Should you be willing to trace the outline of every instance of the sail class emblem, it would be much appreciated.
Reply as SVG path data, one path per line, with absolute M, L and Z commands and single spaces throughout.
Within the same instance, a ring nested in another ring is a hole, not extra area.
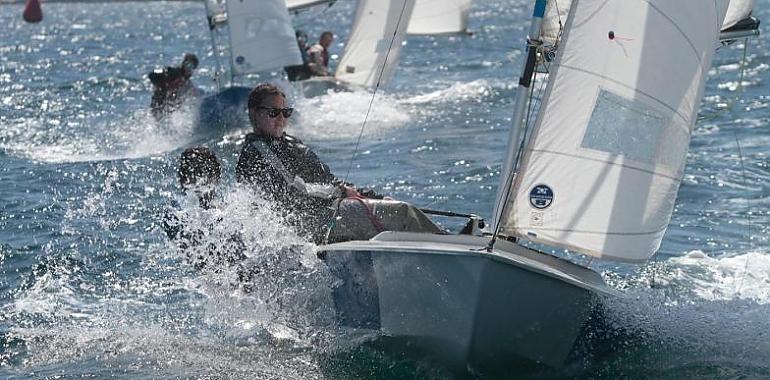
M 550 206 L 553 201 L 554 194 L 551 188 L 547 185 L 539 184 L 534 187 L 530 192 L 529 197 L 530 203 L 534 208 L 539 209 L 544 209 Z

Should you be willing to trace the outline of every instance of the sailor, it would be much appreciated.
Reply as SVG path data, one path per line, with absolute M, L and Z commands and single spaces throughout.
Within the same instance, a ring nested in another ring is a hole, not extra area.
M 297 138 L 285 133 L 288 118 L 293 114 L 293 108 L 288 107 L 284 93 L 276 86 L 265 83 L 257 86 L 251 91 L 248 101 L 248 115 L 254 131 L 248 134 L 237 163 L 236 172 L 238 182 L 250 184 L 280 206 L 287 221 L 296 228 L 298 232 L 313 239 L 317 243 L 324 242 L 328 229 L 334 226 L 329 237 L 330 241 L 355 240 L 366 240 L 385 230 L 442 233 L 419 209 L 405 203 L 386 199 L 370 190 L 357 189 L 351 184 L 340 181 L 309 147 Z
M 302 58 L 303 64 L 299 65 L 287 66 L 283 69 L 287 72 L 288 81 L 299 81 L 309 79 L 311 75 L 309 64 L 307 40 L 307 34 L 301 30 L 297 30 L 295 33 L 299 50 Z
M 174 203 L 172 209 L 166 211 L 161 225 L 167 236 L 186 254 L 187 258 L 198 269 L 209 267 L 217 268 L 225 264 L 231 264 L 241 261 L 244 257 L 245 247 L 239 234 L 228 231 L 224 237 L 215 236 L 215 224 L 221 223 L 221 217 L 209 212 L 216 206 L 217 200 L 216 190 L 221 178 L 221 166 L 216 156 L 209 148 L 202 146 L 185 149 L 179 158 L 178 179 L 182 192 L 187 195 L 195 195 L 201 212 L 184 212 L 178 203 Z
M 332 75 L 329 69 L 329 54 L 328 49 L 334 39 L 333 33 L 329 31 L 324 31 L 321 35 L 318 43 L 310 47 L 307 52 L 308 56 L 310 70 L 313 76 L 330 76 Z
M 198 65 L 198 60 L 197 56 L 191 53 L 186 53 L 179 68 L 170 66 L 163 69 L 159 69 L 152 72 L 148 76 L 153 86 L 153 91 L 151 103 L 151 111 L 156 120 L 160 120 L 165 116 L 179 108 L 183 102 L 192 96 L 197 96 L 200 92 L 193 84 L 190 79 L 194 71 Z

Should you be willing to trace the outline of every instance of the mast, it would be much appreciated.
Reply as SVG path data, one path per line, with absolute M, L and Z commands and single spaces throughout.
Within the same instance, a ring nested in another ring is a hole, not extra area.
M 524 127 L 524 117 L 537 58 L 537 47 L 542 43 L 539 39 L 546 7 L 547 0 L 536 0 L 526 45 L 527 59 L 523 65 L 515 100 L 513 119 L 509 135 L 507 153 L 503 163 L 492 219 L 493 233 L 493 243 L 499 227 L 498 223 L 504 211 L 507 195 L 513 179 L 520 147 L 521 134 Z
M 215 35 L 215 31 L 218 25 L 226 23 L 226 17 L 217 3 L 206 0 L 204 4 L 206 10 L 208 27 L 209 27 L 210 36 L 212 47 L 212 52 L 215 58 L 216 68 L 214 75 L 214 80 L 217 86 L 217 90 L 222 90 L 222 84 L 220 79 L 220 75 L 222 71 L 222 65 L 220 59 L 220 50 L 219 50 Z

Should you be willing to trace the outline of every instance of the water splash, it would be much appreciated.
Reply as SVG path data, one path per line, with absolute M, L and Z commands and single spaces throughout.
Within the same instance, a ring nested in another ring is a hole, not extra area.
M 294 127 L 299 135 L 314 139 L 356 138 L 359 134 L 373 95 L 367 92 L 334 92 L 329 94 L 308 99 L 300 98 L 295 105 L 298 112 L 298 122 Z M 364 136 L 375 136 L 392 132 L 409 125 L 411 119 L 407 111 L 402 108 L 397 100 L 393 97 L 379 92 L 374 100 L 364 131 Z

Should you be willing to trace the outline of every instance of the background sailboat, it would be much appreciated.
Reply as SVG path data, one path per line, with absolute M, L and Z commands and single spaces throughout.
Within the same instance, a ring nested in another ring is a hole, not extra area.
M 286 66 L 302 64 L 302 58 L 298 49 L 295 35 L 288 9 L 285 0 L 270 0 L 254 2 L 226 1 L 222 3 L 214 0 L 206 0 L 205 5 L 211 34 L 212 48 L 218 66 L 215 71 L 215 79 L 218 92 L 204 98 L 199 106 L 198 119 L 199 129 L 209 132 L 219 132 L 232 128 L 238 128 L 248 125 L 245 115 L 246 104 L 251 85 L 241 86 L 236 85 L 236 78 Z M 227 60 L 227 70 L 220 66 L 221 58 Z M 227 36 L 220 36 L 221 28 L 227 32 Z
M 360 0 L 357 4 L 349 37 L 333 77 L 316 77 L 299 83 L 303 94 L 309 97 L 324 94 L 330 89 L 357 88 L 369 89 L 383 84 L 389 80 L 396 68 L 403 41 L 406 37 L 406 30 L 415 5 L 415 0 Z

